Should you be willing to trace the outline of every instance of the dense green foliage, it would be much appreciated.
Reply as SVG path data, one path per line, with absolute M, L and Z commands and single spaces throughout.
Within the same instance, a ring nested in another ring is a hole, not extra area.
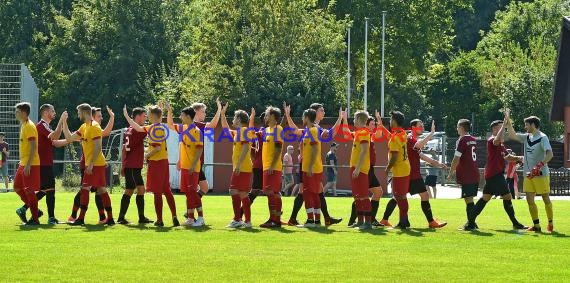
M 363 106 L 365 18 L 369 18 L 368 73 L 368 111 L 380 108 L 382 11 L 386 11 L 386 110 L 399 109 L 410 118 L 435 119 L 438 127 L 453 135 L 456 119 L 475 117 L 475 133 L 484 135 L 489 121 L 501 117 L 499 109 L 506 106 L 516 109 L 513 114 L 519 126 L 523 117 L 534 114 L 544 119 L 545 133 L 560 135 L 560 125 L 547 122 L 552 88 L 561 17 L 570 10 L 568 2 L 560 0 L 517 1 L 505 0 L 454 0 L 444 1 L 422 0 L 403 1 L 385 0 L 344 1 L 324 0 L 265 1 L 211 0 L 179 0 L 119 1 L 101 0 L 16 1 L 9 0 L 0 2 L 0 63 L 24 63 L 29 66 L 41 91 L 40 101 L 53 103 L 58 110 L 73 109 L 76 104 L 86 101 L 98 106 L 109 105 L 117 112 L 125 102 L 132 106 L 152 103 L 159 99 L 170 99 L 177 109 L 194 101 L 202 101 L 212 106 L 216 96 L 230 102 L 232 108 L 262 108 L 268 105 L 280 105 L 284 99 L 292 104 L 294 115 L 298 115 L 311 101 L 325 102 L 331 115 L 337 107 L 346 107 L 347 67 L 351 69 L 352 110 Z M 347 30 L 351 27 L 351 65 L 347 66 Z M 120 118 L 117 125 L 125 125 Z

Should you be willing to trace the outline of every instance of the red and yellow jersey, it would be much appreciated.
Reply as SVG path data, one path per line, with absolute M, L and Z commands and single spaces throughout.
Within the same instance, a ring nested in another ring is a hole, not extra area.
M 193 124 L 191 129 L 187 130 L 190 125 L 182 125 L 182 129 L 179 128 L 179 125 L 175 125 L 177 132 L 183 134 L 182 141 L 180 144 L 180 165 L 181 169 L 190 169 L 191 163 L 199 153 L 201 155 L 201 153 L 197 152 L 203 150 L 203 141 L 200 129 Z M 200 172 L 201 164 L 199 159 L 194 170 L 195 174 L 196 173 Z
M 28 119 L 24 124 L 21 125 L 20 132 L 19 146 L 20 164 L 21 166 L 25 166 L 31 158 L 30 165 L 35 166 L 40 166 L 40 158 L 38 152 L 38 133 L 35 125 Z M 34 152 L 30 155 L 31 141 L 36 142 L 36 148 Z
M 151 151 L 156 147 L 160 147 L 160 150 L 150 157 L 149 156 L 148 160 L 155 161 L 164 160 L 168 160 L 168 156 L 167 145 L 166 140 L 161 141 L 155 140 L 151 137 L 162 137 L 162 135 L 167 135 L 164 132 L 166 128 L 161 124 L 150 125 L 144 126 L 145 133 L 149 134 L 149 131 L 154 131 L 150 134 L 151 138 L 149 138 L 149 145 L 147 148 L 147 152 Z M 155 131 L 163 131 L 163 133 L 153 133 Z
M 306 130 L 308 129 L 303 130 L 302 141 L 302 168 L 303 172 L 308 172 L 307 169 L 312 167 L 312 173 L 322 173 L 323 171 L 321 144 L 318 128 L 314 126 L 309 128 L 307 133 Z M 317 145 L 316 146 L 317 153 L 313 164 L 308 164 L 311 160 L 311 153 L 313 145 Z
M 391 136 L 389 143 L 389 160 L 391 160 L 393 154 L 397 154 L 397 159 L 392 168 L 391 167 L 393 177 L 402 177 L 409 176 L 411 169 L 410 164 L 408 159 L 407 146 L 407 137 L 405 132 L 396 132 Z
M 281 155 L 283 144 L 283 129 L 279 124 L 274 128 L 270 128 L 268 127 L 263 129 L 262 138 L 263 143 L 262 150 L 262 156 L 263 170 L 269 170 L 272 164 L 273 159 L 276 154 L 277 156 L 276 161 L 276 165 L 274 170 L 278 171 L 282 171 Z
M 354 134 L 353 144 L 351 153 L 350 164 L 351 167 L 356 167 L 358 163 L 362 148 L 361 147 L 362 144 L 367 144 L 368 150 L 370 150 L 370 133 L 368 129 L 364 128 L 362 129 L 357 129 Z M 364 154 L 364 158 L 360 171 L 361 173 L 368 174 L 370 167 L 370 153 Z
M 233 138 L 233 148 L 232 159 L 233 171 L 239 166 L 241 172 L 246 172 L 244 173 L 252 172 L 252 161 L 250 151 L 251 146 L 251 142 L 257 137 L 254 131 L 250 130 L 246 127 L 242 127 L 236 130 L 231 130 L 230 132 Z M 248 148 L 247 149 L 245 156 L 241 163 L 242 164 L 238 164 L 240 154 L 244 147 Z
M 83 155 L 85 156 L 86 167 L 92 161 L 94 156 L 95 160 L 92 166 L 105 166 L 106 164 L 105 158 L 103 154 L 102 149 L 98 152 L 94 152 L 95 148 L 95 142 L 101 140 L 102 136 L 102 130 L 99 124 L 95 121 L 91 121 L 90 123 L 84 123 L 76 132 L 81 138 L 81 143 L 83 151 Z

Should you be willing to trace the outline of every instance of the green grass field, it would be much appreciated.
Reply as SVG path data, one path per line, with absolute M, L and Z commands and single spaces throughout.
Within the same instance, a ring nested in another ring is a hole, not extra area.
M 530 281 L 561 282 L 569 279 L 570 251 L 567 233 L 570 233 L 570 210 L 565 201 L 554 202 L 556 234 L 513 233 L 500 199 L 491 201 L 479 219 L 480 231 L 471 233 L 457 230 L 465 221 L 463 200 L 432 200 L 432 208 L 438 218 L 449 222 L 448 226 L 440 230 L 429 230 L 421 212 L 419 200 L 412 200 L 410 204 L 410 219 L 413 228 L 408 231 L 377 229 L 365 233 L 346 228 L 346 220 L 340 225 L 312 230 L 287 227 L 277 230 L 265 230 L 258 228 L 247 230 L 235 230 L 224 228 L 231 219 L 232 214 L 230 198 L 226 196 L 205 196 L 204 201 L 205 217 L 208 227 L 200 229 L 142 226 L 136 225 L 105 227 L 96 225 L 96 211 L 93 199 L 86 220 L 89 224 L 83 227 L 55 226 L 42 225 L 37 228 L 22 227 L 14 211 L 22 204 L 15 193 L 0 194 L 0 282 L 40 281 L 154 282 L 255 281 L 309 281 L 307 276 L 325 282 L 354 281 L 435 281 Z M 68 217 L 74 193 L 57 192 L 56 216 L 63 221 Z M 329 210 L 336 216 L 348 217 L 351 198 L 328 198 Z M 257 226 L 265 220 L 267 215 L 266 198 L 257 198 L 253 208 L 253 223 Z M 530 224 L 526 201 L 515 201 L 516 214 L 523 223 Z M 146 213 L 149 218 L 155 219 L 152 196 L 146 195 Z M 133 197 L 127 218 L 136 222 L 136 206 Z M 183 196 L 176 196 L 178 212 L 181 218 L 185 204 Z M 118 211 L 121 194 L 116 192 L 112 196 L 115 215 Z M 288 217 L 292 206 L 292 198 L 284 198 L 285 216 Z M 171 226 L 170 217 L 165 217 L 165 225 Z M 543 205 L 539 202 L 541 216 L 544 217 Z M 45 212 L 45 200 L 39 205 Z M 387 200 L 382 199 L 380 212 Z M 169 214 L 165 201 L 164 214 Z M 45 215 L 41 223 L 48 222 Z

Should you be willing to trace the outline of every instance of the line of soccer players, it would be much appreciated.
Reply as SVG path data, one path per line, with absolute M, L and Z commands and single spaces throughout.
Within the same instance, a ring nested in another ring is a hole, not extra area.
M 290 105 L 284 104 L 285 121 L 301 141 L 301 184 L 288 225 L 311 228 L 321 225 L 321 213 L 327 226 L 343 220 L 329 216 L 321 180 L 323 171 L 321 140 L 339 134 L 353 141 L 350 162 L 351 187 L 354 200 L 348 226 L 365 230 L 375 226 L 393 227 L 388 220 L 397 206 L 400 212 L 397 228 L 409 229 L 407 193 L 420 195 L 421 207 L 430 228 L 443 228 L 447 223 L 436 220 L 433 216 L 427 190 L 420 172 L 420 159 L 436 167 L 447 168 L 444 164 L 420 152 L 435 133 L 433 121 L 430 134 L 418 141 L 416 137 L 424 132 L 422 120 L 415 119 L 410 122 L 413 133 L 407 134 L 403 128 L 405 117 L 400 111 L 390 112 L 390 132 L 383 127 L 379 113 L 372 117 L 365 110 L 354 113 L 354 131 L 349 131 L 346 111 L 339 110 L 338 119 L 330 132 L 317 126 L 324 116 L 324 107 L 316 103 L 302 113 L 302 128 L 297 127 L 290 116 Z M 209 191 L 203 169 L 203 137 L 205 128 L 215 128 L 220 120 L 224 129 L 230 129 L 226 116 L 227 106 L 217 101 L 217 112 L 210 123 L 204 122 L 206 106 L 200 102 L 182 109 L 179 117 L 183 124 L 175 124 L 170 104 L 165 101 L 149 108 L 149 125 L 145 126 L 148 114 L 144 108 L 134 108 L 130 117 L 125 105 L 123 114 L 129 125 L 124 134 L 121 174 L 126 182 L 117 223 L 129 224 L 125 216 L 135 190 L 140 225 L 153 222 L 144 215 L 144 193 L 153 192 L 157 226 L 164 226 L 162 214 L 162 194 L 166 197 L 174 226 L 179 226 L 174 198 L 170 189 L 168 156 L 166 140 L 157 141 L 156 137 L 163 137 L 170 128 L 181 135 L 177 168 L 180 172 L 180 189 L 186 196 L 185 225 L 196 227 L 205 225 L 201 197 Z M 482 196 L 475 205 L 473 198 L 478 192 L 479 176 L 476 154 L 476 139 L 469 135 L 470 121 L 461 118 L 457 126 L 459 137 L 450 170 L 449 178 L 456 176 L 466 203 L 467 222 L 462 229 L 470 231 L 478 228 L 475 220 L 493 195 L 502 196 L 505 210 L 515 229 L 541 230 L 534 195 L 542 195 L 548 218 L 547 232 L 553 232 L 552 204 L 548 196 L 549 190 L 548 162 L 553 157 L 548 137 L 539 131 L 540 120 L 533 116 L 524 120 L 527 134 L 515 134 L 507 109 L 504 121 L 491 122 L 492 135 L 487 141 L 487 160 L 484 174 L 486 181 Z M 102 116 L 101 110 L 84 103 L 76 107 L 78 116 L 83 123 L 78 130 L 71 132 L 67 124 L 68 112 L 63 112 L 54 131 L 50 126 L 56 115 L 54 107 L 48 104 L 40 106 L 41 121 L 35 125 L 29 120 L 30 104 L 21 103 L 16 106 L 16 118 L 21 122 L 20 141 L 20 162 L 14 184 L 15 190 L 25 204 L 15 212 L 26 225 L 37 225 L 43 213 L 38 208 L 38 200 L 46 196 L 50 225 L 59 223 L 54 214 L 55 200 L 55 180 L 53 174 L 53 147 L 61 147 L 73 142 L 81 142 L 81 190 L 77 193 L 68 223 L 72 225 L 83 225 L 89 202 L 89 193 L 94 192 L 100 220 L 99 224 L 115 225 L 110 197 L 106 190 L 105 169 L 107 165 L 103 155 L 101 139 L 109 135 L 114 123 L 114 113 L 107 107 L 110 118 L 105 130 L 101 129 Z M 281 173 L 283 166 L 280 158 L 284 142 L 281 112 L 279 108 L 268 106 L 262 115 L 265 126 L 256 132 L 247 129 L 254 127 L 255 109 L 251 109 L 251 116 L 244 110 L 235 110 L 230 133 L 234 141 L 232 159 L 233 170 L 229 189 L 234 215 L 228 227 L 251 227 L 251 204 L 262 191 L 268 198 L 269 219 L 259 226 L 266 228 L 276 228 L 282 226 Z M 522 162 L 525 175 L 524 187 L 533 223 L 532 227 L 525 226 L 516 219 L 509 190 L 504 176 L 505 160 Z M 393 196 L 387 204 L 381 221 L 376 218 L 382 190 L 373 169 L 376 159 L 374 142 L 384 135 L 389 135 L 389 163 L 384 172 L 391 175 Z M 506 129 L 511 139 L 524 143 L 524 157 L 507 153 L 503 143 Z M 298 224 L 296 217 L 304 201 L 308 220 L 303 224 Z M 146 188 L 141 172 L 145 161 L 148 165 Z M 167 111 L 167 125 L 162 125 L 163 109 Z M 152 137 L 147 148 L 143 145 L 147 136 Z M 32 217 L 29 221 L 25 213 L 29 207 Z

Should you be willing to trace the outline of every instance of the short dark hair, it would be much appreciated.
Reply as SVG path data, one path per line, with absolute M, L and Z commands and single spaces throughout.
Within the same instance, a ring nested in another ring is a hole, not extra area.
M 405 117 L 403 113 L 399 111 L 391 111 L 390 113 L 392 120 L 396 121 L 396 122 L 400 127 L 403 126 L 405 119 Z
M 410 127 L 416 127 L 418 124 L 419 123 L 423 122 L 419 119 L 415 119 L 410 122 Z
M 101 111 L 101 108 L 97 107 L 92 107 L 91 110 L 92 115 L 95 115 L 96 113 Z
M 31 108 L 31 107 L 30 103 L 26 102 L 22 102 L 15 105 L 15 108 L 25 113 L 29 116 Z
M 471 124 L 470 120 L 466 119 L 461 119 L 458 121 L 458 125 L 464 129 L 465 131 L 469 132 L 471 129 Z
M 139 115 L 146 113 L 146 110 L 143 108 L 140 107 L 136 107 L 132 109 L 132 117 L 134 118 Z
M 369 117 L 366 122 L 366 126 L 368 126 L 371 122 L 377 120 L 373 117 Z
M 277 122 L 278 121 L 281 119 L 281 113 L 280 109 L 272 106 L 270 106 L 266 109 L 269 110 L 269 115 L 275 116 L 274 117 Z
M 149 110 L 150 114 L 153 114 L 159 117 L 163 116 L 162 115 L 162 109 L 159 107 L 155 105 L 154 105 L 150 107 L 149 106 Z
M 330 145 L 331 149 L 332 147 L 336 147 L 337 145 L 337 143 L 336 142 L 332 142 Z
M 191 119 L 195 119 L 194 118 L 196 114 L 196 112 L 194 108 L 190 106 L 191 107 L 186 107 L 181 110 L 181 114 L 182 113 L 186 115 L 190 116 Z
M 5 132 L 0 132 L 0 136 L 4 137 L 6 135 Z
M 244 124 L 248 124 L 249 119 L 249 115 L 246 111 L 239 109 L 234 112 L 234 116 L 239 119 L 240 123 Z
M 44 104 L 40 106 L 39 111 L 39 115 L 42 116 L 44 112 L 50 109 L 51 108 L 53 108 L 53 105 L 49 104 Z
M 493 120 L 495 121 L 491 122 L 490 127 L 493 128 L 496 126 L 504 123 L 503 120 Z
M 533 124 L 534 124 L 536 128 L 540 128 L 540 119 L 536 116 L 531 116 L 524 119 L 524 123 Z
M 323 104 L 319 103 L 312 103 L 309 108 L 314 110 L 317 111 L 321 108 L 324 108 Z
M 310 109 L 306 109 L 303 113 L 303 117 L 307 117 L 311 123 L 314 123 L 316 119 L 316 110 L 309 108 Z

